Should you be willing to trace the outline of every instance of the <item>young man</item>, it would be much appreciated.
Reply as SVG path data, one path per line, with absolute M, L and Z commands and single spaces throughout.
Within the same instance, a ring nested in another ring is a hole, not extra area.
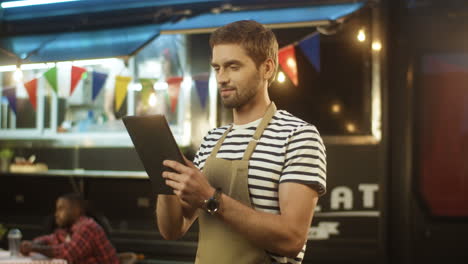
M 163 173 L 167 185 L 173 188 L 175 195 L 159 195 L 157 203 L 157 220 L 160 232 L 167 239 L 176 239 L 184 235 L 198 216 L 200 225 L 199 242 L 196 263 L 301 263 L 304 255 L 308 232 L 319 195 L 325 194 L 326 182 L 326 157 L 324 144 L 316 128 L 285 111 L 276 109 L 268 94 L 268 88 L 275 77 L 277 68 L 278 44 L 273 33 L 255 21 L 237 21 L 216 30 L 211 36 L 212 58 L 211 64 L 215 71 L 219 90 L 224 105 L 233 110 L 233 124 L 211 130 L 204 139 L 193 164 L 186 160 L 187 166 L 173 161 L 164 161 L 164 165 L 176 171 Z
M 93 219 L 85 216 L 85 210 L 84 201 L 79 194 L 67 194 L 58 198 L 56 204 L 55 220 L 58 227 L 52 234 L 39 237 L 32 241 L 23 241 L 21 245 L 21 253 L 28 256 L 30 252 L 37 252 L 52 258 L 66 259 L 69 264 L 115 264 L 119 263 L 116 251 L 108 239 L 102 227 L 97 224 Z

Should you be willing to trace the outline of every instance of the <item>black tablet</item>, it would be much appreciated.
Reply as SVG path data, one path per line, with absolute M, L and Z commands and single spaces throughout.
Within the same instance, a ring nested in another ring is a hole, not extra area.
M 170 169 L 164 166 L 162 162 L 167 159 L 177 161 L 185 165 L 184 160 L 164 115 L 148 115 L 144 116 L 126 116 L 122 118 L 124 124 L 130 136 L 136 151 L 150 179 L 154 194 L 173 194 L 172 189 L 165 184 L 165 180 L 162 176 L 162 172 Z

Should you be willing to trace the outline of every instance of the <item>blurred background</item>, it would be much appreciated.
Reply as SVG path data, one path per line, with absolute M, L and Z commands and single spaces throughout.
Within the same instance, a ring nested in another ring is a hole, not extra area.
M 22 231 L 24 240 L 46 233 L 59 195 L 71 191 L 81 192 L 92 205 L 118 251 L 138 253 L 140 263 L 194 263 L 199 228 L 195 224 L 182 240 L 165 242 L 159 234 L 155 219 L 155 198 L 147 176 L 121 120 L 124 115 L 165 114 L 179 147 L 189 159 L 193 157 L 208 129 L 232 122 L 232 113 L 221 106 L 210 62 L 209 34 L 217 27 L 240 19 L 254 19 L 272 28 L 278 38 L 280 67 L 276 80 L 270 88 L 270 94 L 276 105 L 315 125 L 323 137 L 327 150 L 327 194 L 321 198 L 308 234 L 308 247 L 303 263 L 465 263 L 468 255 L 468 84 L 468 2 L 464 0 L 289 0 L 159 0 L 73 0 L 44 4 L 39 1 L 0 1 L 0 248 L 7 248 L 4 232 L 15 227 Z

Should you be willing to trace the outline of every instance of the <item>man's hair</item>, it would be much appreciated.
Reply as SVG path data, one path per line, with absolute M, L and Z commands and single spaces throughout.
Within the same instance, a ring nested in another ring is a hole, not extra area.
M 87 205 L 85 200 L 80 193 L 67 193 L 62 195 L 58 198 L 64 199 L 68 201 L 75 207 L 79 208 L 82 214 L 85 214 L 87 210 Z
M 246 50 L 247 54 L 254 62 L 257 68 L 270 57 L 274 61 L 274 74 L 269 80 L 269 85 L 274 81 L 278 67 L 278 43 L 274 34 L 271 30 L 266 28 L 261 24 L 252 20 L 242 20 L 231 23 L 219 28 L 213 32 L 210 38 L 210 46 L 212 49 L 215 45 L 224 44 L 239 44 Z

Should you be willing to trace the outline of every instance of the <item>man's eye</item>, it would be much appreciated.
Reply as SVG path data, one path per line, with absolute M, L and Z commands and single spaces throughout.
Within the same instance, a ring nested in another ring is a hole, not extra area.
M 233 66 L 230 66 L 230 69 L 235 71 L 239 70 L 239 66 L 235 65 L 231 65 Z

